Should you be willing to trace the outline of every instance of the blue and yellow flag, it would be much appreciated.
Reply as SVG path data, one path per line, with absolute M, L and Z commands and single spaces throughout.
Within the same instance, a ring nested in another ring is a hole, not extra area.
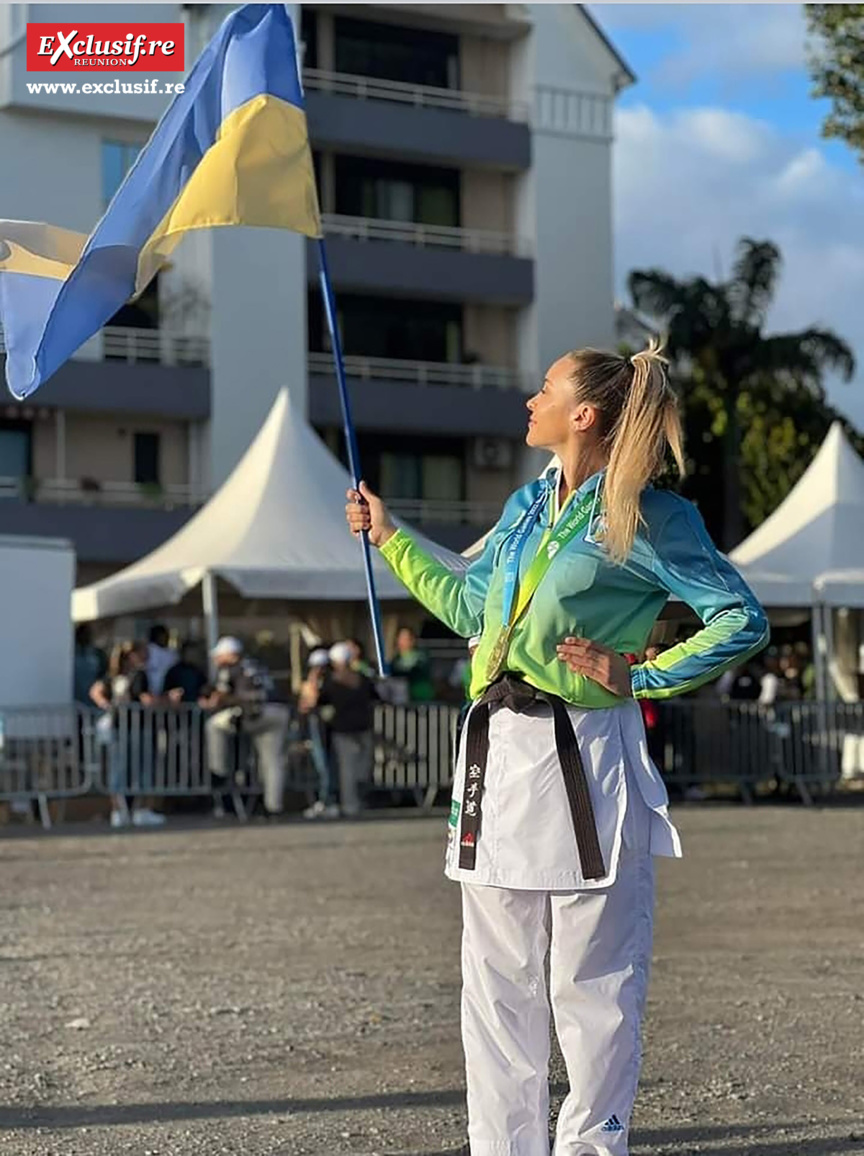
M 231 14 L 193 67 L 182 94 L 177 94 L 90 237 L 63 229 L 28 222 L 0 221 L 0 312 L 7 353 L 6 377 L 11 393 L 20 400 L 31 394 L 132 297 L 142 291 L 188 230 L 228 225 L 281 227 L 313 237 L 320 236 L 320 218 L 292 25 L 284 5 L 247 5 Z

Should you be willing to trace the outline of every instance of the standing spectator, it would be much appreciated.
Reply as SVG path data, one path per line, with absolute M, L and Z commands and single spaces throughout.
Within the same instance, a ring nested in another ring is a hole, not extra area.
M 425 652 L 419 649 L 414 631 L 406 625 L 399 629 L 396 642 L 397 652 L 391 663 L 391 676 L 405 680 L 407 684 L 409 702 L 427 702 L 432 700 L 434 696 L 428 657 Z
M 738 672 L 737 668 L 730 668 L 724 672 L 714 684 L 714 689 L 717 696 L 723 701 L 727 700 L 730 696 Z
M 758 701 L 761 706 L 773 706 L 780 696 L 782 697 L 782 685 L 781 681 L 782 675 L 778 656 L 776 650 L 772 648 L 765 657 L 763 673 L 760 680 Z
M 197 644 L 188 640 L 182 644 L 178 661 L 170 667 L 164 677 L 162 693 L 175 703 L 197 704 L 204 693 L 208 680 L 206 675 L 196 660 L 198 651 Z
M 331 774 L 327 725 L 317 706 L 321 688 L 326 679 L 329 665 L 329 651 L 320 647 L 310 654 L 307 678 L 301 689 L 299 706 L 306 723 L 312 759 L 318 779 L 317 799 L 303 812 L 305 819 L 336 818 L 340 815 Z
M 75 702 L 87 706 L 92 706 L 90 691 L 95 684 L 104 680 L 108 667 L 108 661 L 104 651 L 94 645 L 92 639 L 92 630 L 89 624 L 79 624 L 75 631 L 74 663 L 73 672 L 73 691 Z
M 141 827 L 162 826 L 166 816 L 153 811 L 152 800 L 137 792 L 133 797 L 133 808 L 130 814 L 127 792 L 148 790 L 152 783 L 152 767 L 147 760 L 153 753 L 153 744 L 146 741 L 152 734 L 152 721 L 146 714 L 140 716 L 122 708 L 131 706 L 150 707 L 156 699 L 150 691 L 146 668 L 149 646 L 144 642 L 117 646 L 112 654 L 107 678 L 96 682 L 91 689 L 91 700 L 105 712 L 100 723 L 100 733 L 106 738 L 109 751 L 109 773 L 112 807 L 110 819 L 112 828 L 123 828 L 130 824 Z
M 816 697 L 815 690 L 816 677 L 815 666 L 809 646 L 804 642 L 799 642 L 795 647 L 801 673 L 801 684 L 802 696 L 806 699 L 812 699 Z
M 735 674 L 728 696 L 731 701 L 740 702 L 757 702 L 760 697 L 760 679 L 754 671 L 753 667 L 749 664 L 742 667 L 735 668 Z
M 779 661 L 781 676 L 781 685 L 779 697 L 790 700 L 800 700 L 803 696 L 803 671 L 797 651 L 791 646 L 784 646 Z
M 333 708 L 329 724 L 332 735 L 332 746 L 338 776 L 342 815 L 354 818 L 360 811 L 360 786 L 365 787 L 372 779 L 374 706 L 379 696 L 371 680 L 351 667 L 352 654 L 350 646 L 343 641 L 330 648 L 329 657 L 332 669 L 328 678 L 324 679 L 316 695 L 307 699 L 307 710 L 313 706 Z
M 210 773 L 227 781 L 235 772 L 234 741 L 238 734 L 249 736 L 253 741 L 259 761 L 259 770 L 264 786 L 264 810 L 271 817 L 281 814 L 283 806 L 285 771 L 283 750 L 289 722 L 289 712 L 286 705 L 269 701 L 274 689 L 272 680 L 263 666 L 244 656 L 242 643 L 234 637 L 222 637 L 212 652 L 217 669 L 214 690 L 202 704 L 215 712 L 205 726 Z
M 351 667 L 368 678 L 374 678 L 375 672 L 366 659 L 365 648 L 363 644 L 358 640 L 353 638 L 349 638 L 344 641 L 350 647 L 352 652 Z
M 167 671 L 177 662 L 178 656 L 176 651 L 169 646 L 169 636 L 167 628 L 163 625 L 158 624 L 150 628 L 146 667 L 150 693 L 157 697 L 162 694 L 164 681 Z

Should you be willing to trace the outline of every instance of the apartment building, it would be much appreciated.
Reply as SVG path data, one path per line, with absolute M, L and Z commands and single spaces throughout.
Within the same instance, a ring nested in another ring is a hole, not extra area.
M 467 544 L 493 518 L 503 497 L 535 464 L 524 447 L 525 401 L 550 361 L 570 347 L 616 341 L 612 275 L 611 162 L 613 100 L 634 77 L 590 16 L 578 5 L 309 4 L 295 9 L 314 158 L 364 471 L 401 514 L 452 547 Z M 282 386 L 335 453 L 341 453 L 341 422 L 313 243 L 275 230 L 216 230 L 188 239 L 140 301 L 127 306 L 27 403 L 0 402 L 0 531 L 62 535 L 75 541 L 81 581 L 89 581 L 143 555 L 172 533 L 237 464 Z M 44 220 L 89 232 L 149 134 L 166 98 L 153 94 L 104 96 L 34 93 L 26 85 L 47 78 L 26 71 L 24 35 L 27 22 L 68 20 L 67 6 L 12 4 L 0 12 L 0 217 Z M 223 5 L 75 5 L 76 20 L 183 20 L 187 67 L 229 9 Z

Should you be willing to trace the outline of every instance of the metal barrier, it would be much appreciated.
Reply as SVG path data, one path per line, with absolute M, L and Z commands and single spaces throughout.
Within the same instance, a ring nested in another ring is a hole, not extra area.
M 36 802 L 43 827 L 51 827 L 50 801 L 85 795 L 92 789 L 99 771 L 94 712 L 73 706 L 61 706 L 53 708 L 3 708 L 0 716 L 0 801 L 29 807 Z
M 0 710 L 0 801 L 37 807 L 44 826 L 52 825 L 48 803 L 92 793 L 167 798 L 213 797 L 216 806 L 224 795 L 232 795 L 238 816 L 244 818 L 249 801 L 260 793 L 253 742 L 238 736 L 236 773 L 229 781 L 211 776 L 206 755 L 205 712 L 194 706 L 151 708 L 124 706 L 109 715 L 74 706 Z M 795 791 L 806 804 L 856 779 L 864 781 L 864 703 L 787 702 L 773 707 L 697 698 L 657 702 L 657 724 L 648 731 L 648 748 L 665 781 L 674 787 L 697 787 L 722 794 L 732 789 L 747 801 L 771 791 Z M 377 705 L 376 709 L 373 786 L 382 790 L 413 793 L 418 803 L 431 804 L 452 779 L 454 736 L 460 707 L 442 704 Z M 294 715 L 285 744 L 286 789 L 313 794 L 318 782 L 309 745 L 302 737 Z
M 426 805 L 431 805 L 439 789 L 448 785 L 452 780 L 455 730 L 459 714 L 459 707 L 443 704 L 419 704 L 403 705 L 379 704 L 375 712 L 375 758 L 374 783 L 377 787 L 400 790 L 408 789 L 424 793 Z
M 858 777 L 864 778 L 864 704 L 808 701 L 782 703 L 769 707 L 747 702 L 722 702 L 703 699 L 684 699 L 657 703 L 658 725 L 648 734 L 649 749 L 666 782 L 683 786 L 735 786 L 748 802 L 758 790 L 793 788 L 807 804 L 813 801 L 813 794 L 825 795 Z
M 229 782 L 212 777 L 208 768 L 205 747 L 206 714 L 197 707 L 153 708 L 126 706 L 117 709 L 112 724 L 102 727 L 104 753 L 99 788 L 113 794 L 167 797 L 238 793 L 246 797 L 261 794 L 253 742 L 238 732 L 235 778 Z M 380 703 L 375 712 L 373 785 L 381 789 L 420 791 L 429 796 L 451 780 L 452 746 L 458 707 L 438 704 L 397 706 Z M 308 743 L 299 736 L 299 720 L 294 716 L 287 732 L 284 753 L 287 790 L 312 792 L 318 783 Z

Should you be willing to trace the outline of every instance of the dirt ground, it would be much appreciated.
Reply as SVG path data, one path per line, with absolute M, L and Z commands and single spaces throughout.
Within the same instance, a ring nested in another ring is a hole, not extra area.
M 0 838 L 3 913 L 0 940 L 0 1151 L 3 1156 L 269 1156 L 275 1154 L 438 1156 L 464 1143 L 463 1075 L 458 1030 L 458 889 L 442 877 L 445 818 L 404 817 L 403 812 L 350 824 L 179 826 L 155 833 L 10 833 Z M 637 1156 L 864 1156 L 864 807 L 818 810 L 713 806 L 678 808 L 687 860 L 659 864 L 657 938 L 633 1151 Z M 563 1071 L 557 1058 L 552 1078 L 560 1085 Z

